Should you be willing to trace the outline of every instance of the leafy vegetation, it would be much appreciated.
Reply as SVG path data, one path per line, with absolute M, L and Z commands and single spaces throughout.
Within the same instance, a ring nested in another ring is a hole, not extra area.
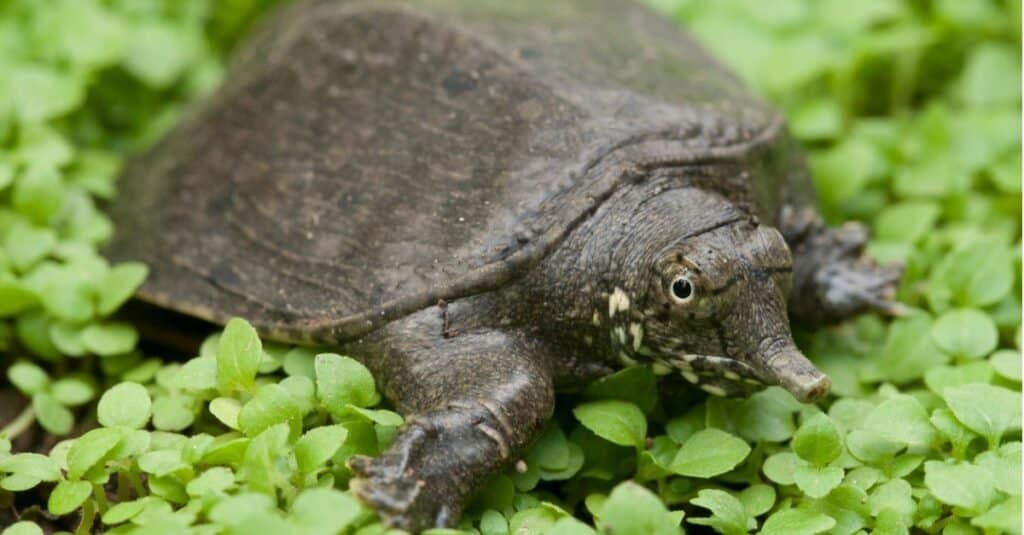
M 831 220 L 862 219 L 875 231 L 870 252 L 880 259 L 905 261 L 908 273 L 898 296 L 913 312 L 892 322 L 872 316 L 800 336 L 799 343 L 833 379 L 835 395 L 817 406 L 804 406 L 772 387 L 745 400 L 711 398 L 665 383 L 643 368 L 630 368 L 597 382 L 578 395 L 560 398 L 558 414 L 522 462 L 495 478 L 467 513 L 463 529 L 482 533 L 655 534 L 712 529 L 723 534 L 906 533 L 1021 533 L 1021 307 L 1020 2 L 1016 0 L 717 0 L 656 0 L 657 7 L 682 22 L 790 115 L 792 129 L 808 149 L 825 212 Z M 403 420 L 380 404 L 370 373 L 356 361 L 336 354 L 262 343 L 244 320 L 233 320 L 184 363 L 141 353 L 136 328 L 115 315 L 147 273 L 140 264 L 109 265 L 97 251 L 113 230 L 103 210 L 123 155 L 147 144 L 172 123 L 183 106 L 218 83 L 224 56 L 252 19 L 272 3 L 264 0 L 11 0 L 0 4 L 0 355 L 9 385 L 0 404 L 0 519 L 5 535 L 27 535 L 55 529 L 125 533 L 387 533 L 386 529 L 346 491 L 348 456 L 381 452 Z

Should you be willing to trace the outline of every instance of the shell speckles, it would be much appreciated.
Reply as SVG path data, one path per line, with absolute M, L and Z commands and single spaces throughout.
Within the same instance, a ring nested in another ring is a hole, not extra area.
M 723 397 L 729 394 L 722 388 L 718 386 L 709 384 L 701 384 L 700 388 L 706 392 L 713 395 Z
M 613 329 L 615 339 L 619 344 L 624 345 L 627 343 L 627 338 L 626 333 L 624 327 L 618 326 Z
M 616 287 L 613 291 L 608 300 L 609 317 L 613 319 L 617 312 L 630 310 L 630 298 L 621 288 Z
M 670 366 L 661 362 L 655 362 L 651 365 L 651 369 L 654 374 L 660 376 L 665 376 L 671 374 L 673 370 Z
M 632 342 L 634 351 L 639 351 L 642 345 L 643 338 L 644 334 L 644 330 L 642 325 L 637 323 L 631 323 L 629 329 L 630 336 L 632 337 Z

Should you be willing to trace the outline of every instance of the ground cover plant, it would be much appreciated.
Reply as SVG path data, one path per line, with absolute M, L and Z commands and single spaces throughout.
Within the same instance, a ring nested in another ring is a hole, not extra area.
M 715 0 L 656 0 L 654 5 L 690 28 L 745 78 L 789 113 L 792 129 L 808 149 L 825 212 L 832 220 L 861 219 L 873 228 L 872 255 L 908 265 L 899 296 L 910 312 L 894 322 L 870 315 L 834 328 L 798 333 L 798 343 L 834 381 L 833 396 L 812 407 L 773 387 L 746 399 L 711 398 L 633 367 L 559 399 L 556 417 L 522 461 L 494 479 L 467 513 L 462 530 L 486 535 L 548 533 L 556 535 L 698 533 L 1020 533 L 1021 513 L 1021 309 L 1020 2 L 1012 0 Z M 147 274 L 142 264 L 109 265 L 97 251 L 113 230 L 103 211 L 123 156 L 154 140 L 190 102 L 217 85 L 227 53 L 251 20 L 273 3 L 261 0 L 10 0 L 0 3 L 0 365 L 8 382 L 0 390 L 0 522 L 6 535 L 62 530 L 78 533 L 387 533 L 387 529 L 346 491 L 348 456 L 379 453 L 403 420 L 384 405 L 366 368 L 333 352 L 263 343 L 242 318 L 210 336 L 195 355 L 173 358 L 140 348 L 138 326 L 117 312 Z

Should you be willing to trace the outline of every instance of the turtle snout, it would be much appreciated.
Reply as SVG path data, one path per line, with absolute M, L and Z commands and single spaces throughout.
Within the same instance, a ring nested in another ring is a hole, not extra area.
M 800 401 L 806 403 L 813 402 L 823 397 L 831 390 L 831 380 L 826 375 L 815 367 L 797 348 L 790 343 L 776 349 L 769 353 L 762 353 L 763 357 L 755 367 L 759 372 L 761 380 L 768 384 L 780 385 L 787 390 Z

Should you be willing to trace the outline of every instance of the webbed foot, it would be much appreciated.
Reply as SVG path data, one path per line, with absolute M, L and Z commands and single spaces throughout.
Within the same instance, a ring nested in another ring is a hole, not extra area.
M 474 404 L 458 405 L 412 417 L 385 454 L 373 459 L 363 456 L 352 456 L 347 464 L 356 476 L 349 485 L 356 496 L 377 511 L 387 525 L 414 532 L 432 527 L 452 527 L 458 522 L 466 499 L 484 477 L 505 460 L 508 453 L 503 431 L 498 431 L 491 415 L 481 406 Z
M 819 226 L 794 247 L 793 291 L 790 298 L 790 313 L 797 320 L 811 324 L 837 322 L 861 313 L 873 311 L 889 315 L 902 315 L 907 308 L 894 300 L 903 272 L 902 264 L 880 265 L 866 255 L 865 249 L 869 236 L 867 228 L 860 223 L 848 223 L 836 229 Z

